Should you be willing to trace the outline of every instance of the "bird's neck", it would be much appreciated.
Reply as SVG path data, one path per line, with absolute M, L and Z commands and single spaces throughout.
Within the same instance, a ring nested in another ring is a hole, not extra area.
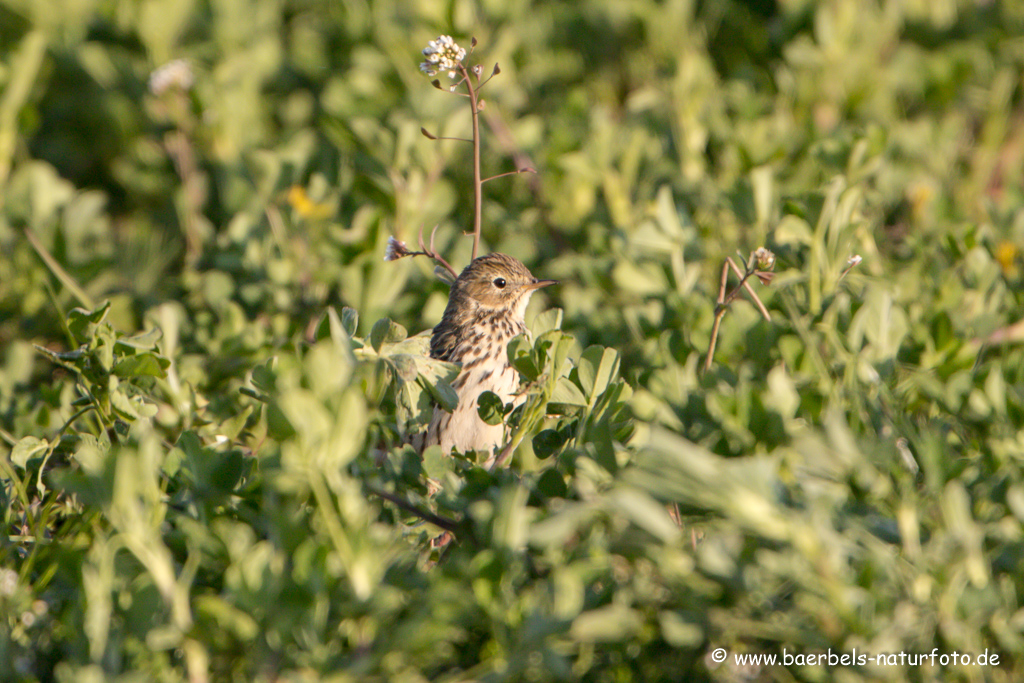
M 526 330 L 522 314 L 518 306 L 499 309 L 489 309 L 476 305 L 447 310 L 441 322 L 434 330 L 431 342 L 431 355 L 436 358 L 462 362 L 466 355 L 475 356 L 500 348 L 502 354 L 509 341 Z

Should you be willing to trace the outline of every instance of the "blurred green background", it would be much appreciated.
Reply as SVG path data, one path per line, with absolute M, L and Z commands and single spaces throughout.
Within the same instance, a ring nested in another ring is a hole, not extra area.
M 426 680 L 1009 681 L 1024 680 L 1024 322 L 1024 4 L 1011 0 L 579 0 L 331 0 L 0 0 L 0 466 L 6 527 L 0 545 L 0 679 L 16 681 Z M 436 502 L 422 495 L 420 464 L 398 440 L 403 396 L 422 396 L 392 356 L 409 348 L 370 331 L 385 316 L 416 334 L 438 322 L 448 293 L 425 259 L 382 260 L 389 235 L 408 241 L 439 224 L 437 247 L 457 269 L 469 262 L 473 196 L 470 147 L 421 135 L 469 136 L 466 101 L 435 89 L 418 69 L 422 47 L 441 34 L 480 41 L 469 61 L 502 71 L 484 90 L 484 175 L 530 166 L 538 170 L 484 185 L 484 250 L 508 252 L 560 286 L 535 295 L 528 318 L 556 306 L 572 342 L 564 368 L 538 350 L 537 364 L 562 383 L 507 474 L 467 474 Z M 849 651 L 999 653 L 998 666 L 743 666 L 709 659 L 716 646 L 734 653 Z M 778 255 L 774 282 L 755 286 L 773 320 L 739 298 L 725 314 L 711 371 L 703 373 L 723 261 L 762 246 Z M 430 534 L 362 488 L 369 480 L 475 525 L 434 570 L 423 569 Z

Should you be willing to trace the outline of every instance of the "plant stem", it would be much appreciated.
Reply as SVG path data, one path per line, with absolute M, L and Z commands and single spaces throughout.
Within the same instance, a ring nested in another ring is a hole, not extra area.
M 745 274 L 741 272 L 736 264 L 731 258 L 727 258 L 727 263 L 741 280 L 741 284 L 750 296 L 752 301 L 759 309 L 766 321 L 771 322 L 770 314 L 753 289 L 749 281 L 749 276 L 756 271 Z M 738 292 L 738 286 L 726 303 L 729 304 Z
M 746 271 L 741 271 L 731 257 L 727 258 L 722 268 L 719 293 L 716 303 L 715 316 L 711 333 L 708 352 L 704 364 L 704 372 L 709 371 L 712 363 L 721 321 L 730 305 L 742 289 L 746 290 L 752 301 L 767 321 L 771 321 L 770 315 L 766 308 L 751 286 L 749 280 L 750 276 L 757 272 L 752 265 L 746 267 Z M 727 295 L 728 274 L 731 268 L 741 280 Z
M 93 300 L 77 282 L 71 274 L 67 272 L 49 252 L 38 237 L 30 227 L 25 227 L 24 232 L 26 239 L 50 271 L 84 307 L 90 310 L 96 309 L 96 305 Z
M 390 502 L 400 509 L 413 515 L 429 523 L 453 534 L 458 530 L 458 522 L 454 520 L 437 515 L 425 510 L 423 510 L 406 500 L 396 495 L 370 485 L 366 485 L 367 492 Z
M 710 339 L 708 352 L 705 360 L 704 369 L 705 374 L 710 370 L 717 342 L 717 338 L 721 321 L 727 309 L 725 306 L 720 304 L 717 308 L 715 315 L 713 326 Z
M 466 68 L 460 64 L 459 70 L 467 86 L 470 101 L 472 117 L 472 131 L 474 186 L 474 207 L 473 242 L 472 258 L 476 260 L 479 250 L 479 244 L 482 226 L 482 186 L 480 153 L 481 145 L 479 123 L 479 104 L 477 94 L 472 82 L 470 74 Z

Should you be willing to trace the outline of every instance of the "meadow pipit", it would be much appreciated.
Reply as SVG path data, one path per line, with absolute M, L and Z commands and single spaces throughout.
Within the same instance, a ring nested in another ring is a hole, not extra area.
M 490 467 L 496 456 L 495 449 L 503 443 L 504 425 L 487 425 L 478 415 L 477 399 L 482 392 L 492 391 L 505 403 L 521 403 L 522 397 L 517 395 L 519 373 L 509 364 L 506 348 L 511 339 L 526 331 L 524 315 L 531 294 L 539 288 L 557 283 L 553 280 L 538 280 L 518 259 L 498 253 L 476 258 L 466 267 L 453 284 L 442 320 L 434 329 L 430 346 L 430 357 L 461 364 L 462 368 L 452 385 L 458 396 L 458 405 L 451 414 L 436 406 L 423 446 L 440 444 L 446 454 L 454 448 L 461 452 L 480 451 L 489 455 L 484 467 Z

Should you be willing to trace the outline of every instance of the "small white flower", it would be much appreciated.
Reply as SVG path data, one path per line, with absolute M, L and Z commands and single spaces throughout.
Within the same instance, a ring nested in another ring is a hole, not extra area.
M 194 75 L 188 62 L 183 59 L 175 59 L 163 65 L 152 72 L 149 79 L 148 85 L 150 92 L 158 97 L 172 88 L 178 88 L 183 91 L 189 91 L 194 84 Z
M 466 55 L 466 50 L 460 47 L 450 36 L 443 35 L 434 40 L 429 42 L 428 47 L 423 49 L 423 54 L 427 59 L 420 64 L 420 70 L 432 77 L 441 71 L 447 71 L 450 78 L 455 79 L 458 75 L 457 67 L 464 59 Z
M 852 268 L 860 264 L 863 258 L 859 255 L 854 255 L 849 258 L 847 263 L 848 267 Z
M 406 245 L 403 241 L 397 239 L 393 236 L 389 236 L 384 258 L 384 261 L 393 261 L 409 255 L 409 251 Z
M 772 271 L 775 265 L 776 258 L 773 252 L 762 246 L 755 250 L 753 255 L 759 270 L 766 271 Z

